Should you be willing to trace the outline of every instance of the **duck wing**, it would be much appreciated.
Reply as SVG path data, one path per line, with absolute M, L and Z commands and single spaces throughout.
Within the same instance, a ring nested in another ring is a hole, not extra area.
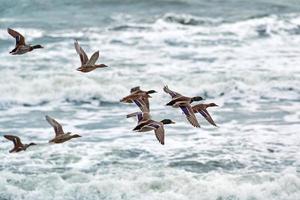
M 139 107 L 142 112 L 149 112 L 148 106 L 147 105 L 142 98 L 138 98 L 140 99 L 133 99 L 133 102 Z
M 87 65 L 95 65 L 95 64 L 99 57 L 99 51 L 96 51 L 91 57 L 86 64 Z
M 163 145 L 164 145 L 164 140 L 165 136 L 164 132 L 164 128 L 165 127 L 161 126 L 155 130 L 155 134 L 158 141 Z
M 19 137 L 11 135 L 4 135 L 5 138 L 13 142 L 14 143 L 14 147 L 16 148 L 24 146 L 23 145 Z
M 81 62 L 82 65 L 86 64 L 88 62 L 88 58 L 86 54 L 82 48 L 80 46 L 77 40 L 75 40 L 74 45 L 77 53 L 79 54 Z
M 23 35 L 22 35 L 18 32 L 12 29 L 8 28 L 7 30 L 10 35 L 16 39 L 16 46 L 21 45 L 25 45 L 25 39 Z
M 169 89 L 167 85 L 165 86 L 164 86 L 163 90 L 167 93 L 173 98 L 178 98 L 176 97 L 182 96 L 182 95 Z
M 62 128 L 61 124 L 59 124 L 56 120 L 52 118 L 47 115 L 46 114 L 46 119 L 48 122 L 54 129 L 56 136 L 63 135 L 64 133 L 63 128 Z
M 138 91 L 140 91 L 140 86 L 136 86 L 138 87 L 131 88 L 130 92 L 132 93 Z
M 148 111 L 150 111 L 149 98 L 148 97 L 144 97 L 143 99 L 142 97 L 143 102 L 144 102 L 146 107 Z
M 200 109 L 196 111 L 199 112 L 208 122 L 214 126 L 217 126 L 207 110 L 205 109 Z
M 132 93 L 126 96 L 121 99 L 121 102 L 128 102 L 126 103 L 131 102 L 135 99 L 141 98 L 141 96 L 138 90 L 132 92 L 130 92 Z
M 150 128 L 154 129 L 155 135 L 158 141 L 163 145 L 164 145 L 164 136 L 165 136 L 164 132 L 164 128 L 162 124 L 158 122 L 154 121 L 152 121 L 147 125 L 142 128 L 148 128 L 152 129 Z
M 126 115 L 127 118 L 134 117 L 136 116 L 138 120 L 138 124 L 139 123 L 145 118 L 146 114 L 146 113 L 139 112 L 136 112 Z
M 200 127 L 200 126 L 199 122 L 198 122 L 196 117 L 190 105 L 189 104 L 185 105 L 179 106 L 183 112 L 186 116 L 187 120 L 189 121 L 192 126 L 196 127 Z

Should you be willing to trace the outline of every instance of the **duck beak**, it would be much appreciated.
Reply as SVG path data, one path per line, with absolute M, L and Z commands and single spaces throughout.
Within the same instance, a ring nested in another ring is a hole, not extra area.
M 177 123 L 172 121 L 171 124 L 175 124 Z

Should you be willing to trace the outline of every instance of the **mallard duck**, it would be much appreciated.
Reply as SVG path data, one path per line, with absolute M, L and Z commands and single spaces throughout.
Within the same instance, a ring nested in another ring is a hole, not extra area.
M 12 152 L 18 153 L 16 152 L 24 151 L 30 146 L 36 145 L 35 143 L 23 144 L 22 143 L 19 137 L 11 135 L 4 135 L 5 138 L 13 142 L 14 144 L 14 148 L 9 151 L 9 153 L 14 153 Z
M 49 140 L 49 143 L 62 143 L 72 139 L 75 138 L 81 137 L 81 136 L 77 134 L 71 135 L 73 133 L 69 132 L 65 133 L 63 130 L 62 126 L 57 121 L 52 118 L 48 116 L 46 116 L 46 119 L 50 125 L 54 128 L 55 133 L 55 137 L 51 140 Z
M 99 51 L 97 51 L 92 55 L 90 59 L 88 59 L 88 57 L 84 51 L 79 45 L 77 40 L 76 39 L 74 43 L 76 51 L 79 54 L 81 62 L 81 67 L 77 68 L 77 70 L 86 73 L 92 71 L 98 68 L 102 68 L 109 67 L 104 64 L 95 64 L 99 57 Z
M 217 126 L 207 110 L 208 107 L 212 107 L 219 106 L 214 103 L 211 103 L 207 104 L 199 104 L 192 106 L 192 109 L 194 113 L 200 113 L 208 122 L 214 126 Z
M 35 49 L 44 48 L 40 45 L 32 45 L 34 46 L 25 43 L 25 39 L 23 35 L 22 35 L 16 31 L 12 29 L 8 28 L 7 30 L 10 35 L 15 38 L 16 42 L 15 48 L 10 52 L 10 54 L 15 55 L 19 55 L 27 53 Z
M 194 113 L 190 104 L 194 101 L 198 101 L 203 100 L 203 98 L 199 96 L 193 97 L 187 97 L 180 94 L 169 89 L 168 86 L 165 86 L 164 89 L 165 92 L 169 94 L 172 98 L 172 100 L 168 103 L 165 105 L 170 106 L 171 106 L 175 108 L 181 108 L 181 109 L 186 116 L 187 120 L 189 121 L 192 126 L 196 127 L 200 127 L 200 125 Z
M 134 113 L 127 115 L 127 119 L 129 117 L 137 116 L 138 120 L 138 124 L 133 130 L 133 131 L 142 132 L 146 132 L 154 130 L 157 140 L 158 140 L 163 146 L 165 142 L 164 141 L 165 136 L 164 131 L 164 125 L 167 124 L 172 124 L 176 123 L 169 119 L 165 119 L 159 122 L 151 119 L 149 113 L 145 113 L 138 112 Z
M 164 89 L 165 92 L 169 94 L 172 98 L 172 99 L 169 103 L 165 104 L 169 106 L 173 106 L 175 105 L 176 107 L 176 103 L 191 103 L 195 101 L 200 101 L 204 99 L 200 96 L 192 97 L 187 97 L 180 94 L 169 89 L 168 86 L 165 86 Z
M 120 102 L 129 103 L 133 103 L 133 102 L 140 108 L 142 112 L 149 112 L 150 108 L 149 103 L 149 98 L 151 98 L 152 97 L 148 94 L 158 93 L 154 90 L 145 91 L 141 90 L 139 86 L 136 87 L 132 88 L 131 87 L 130 93 L 131 91 L 131 94 L 121 99 Z

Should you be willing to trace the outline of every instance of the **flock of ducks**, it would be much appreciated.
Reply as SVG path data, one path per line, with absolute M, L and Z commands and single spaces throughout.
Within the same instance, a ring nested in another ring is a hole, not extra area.
M 121 99 L 120 102 L 127 103 L 134 103 L 140 108 L 140 112 L 131 113 L 127 115 L 127 118 L 133 117 L 137 117 L 138 125 L 132 130 L 139 132 L 145 132 L 154 130 L 155 135 L 159 142 L 164 146 L 164 136 L 165 138 L 164 129 L 164 124 L 172 124 L 176 123 L 169 119 L 165 119 L 161 121 L 156 121 L 151 119 L 150 112 L 149 98 L 151 98 L 150 94 L 156 93 L 155 90 L 144 91 L 139 88 L 141 87 L 135 87 L 130 90 L 131 93 L 127 96 Z M 191 106 L 192 102 L 204 100 L 202 97 L 198 96 L 194 97 L 190 97 L 184 96 L 179 93 L 173 91 L 168 88 L 168 86 L 164 86 L 163 91 L 170 95 L 172 99 L 165 106 L 171 106 L 174 108 L 180 108 L 185 115 L 190 124 L 195 127 L 201 127 L 194 113 L 200 113 L 208 122 L 214 126 L 217 126 L 207 110 L 208 107 L 212 107 L 219 106 L 214 103 L 204 104 L 202 103 Z
M 73 134 L 70 132 L 65 133 L 63 130 L 62 126 L 54 119 L 46 115 L 46 117 L 45 117 L 49 124 L 54 128 L 55 136 L 53 139 L 49 140 L 49 143 L 62 143 L 72 139 L 75 138 L 81 137 L 81 136 L 77 134 Z M 4 135 L 5 138 L 13 142 L 14 146 L 9 152 L 11 153 L 16 152 L 24 151 L 29 147 L 37 144 L 35 143 L 23 144 L 18 136 L 10 135 Z
M 137 124 L 132 131 L 141 132 L 155 131 L 154 132 L 157 139 L 163 146 L 165 143 L 165 134 L 164 125 L 169 124 L 175 124 L 171 119 L 165 119 L 158 121 L 152 119 L 150 113 L 150 107 L 149 98 L 151 98 L 150 94 L 158 93 L 154 90 L 143 91 L 139 86 L 131 89 L 129 95 L 121 99 L 120 102 L 127 103 L 135 103 L 141 111 L 135 112 L 127 115 L 127 118 L 136 117 L 137 119 Z M 218 106 L 214 103 L 203 104 L 203 103 L 192 105 L 193 102 L 204 100 L 201 96 L 190 97 L 184 96 L 177 92 L 170 90 L 168 86 L 164 86 L 163 91 L 171 96 L 171 101 L 166 104 L 166 106 L 170 106 L 174 108 L 180 108 L 188 121 L 193 127 L 201 127 L 196 117 L 195 113 L 200 113 L 212 126 L 217 126 L 207 110 L 206 108 Z M 85 52 L 80 46 L 77 40 L 74 41 L 75 49 L 81 60 L 81 66 L 77 70 L 84 73 L 90 72 L 98 68 L 104 68 L 109 66 L 103 64 L 96 64 L 99 57 L 99 51 L 96 51 L 89 59 Z M 8 28 L 8 33 L 15 38 L 16 42 L 15 48 L 9 53 L 13 55 L 21 55 L 33 51 L 33 50 L 43 48 L 43 46 L 26 44 L 24 36 L 12 29 Z M 69 132 L 64 132 L 61 124 L 51 117 L 46 115 L 47 122 L 54 128 L 55 136 L 53 139 L 49 140 L 49 143 L 63 143 L 74 138 L 82 137 L 80 135 Z M 23 144 L 18 136 L 10 135 L 4 135 L 5 138 L 13 142 L 14 146 L 9 152 L 11 153 L 16 152 L 24 151 L 29 147 L 35 145 L 35 143 Z

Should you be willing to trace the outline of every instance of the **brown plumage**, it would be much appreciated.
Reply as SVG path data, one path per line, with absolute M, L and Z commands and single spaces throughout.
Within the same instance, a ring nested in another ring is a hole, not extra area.
M 22 144 L 22 143 L 19 137 L 12 135 L 4 135 L 5 138 L 13 142 L 14 144 L 14 148 L 9 151 L 9 153 L 13 153 L 14 152 L 16 153 L 21 151 L 25 151 L 29 146 L 36 145 L 35 143 L 26 144 Z
M 65 133 L 63 130 L 62 126 L 54 119 L 48 116 L 46 116 L 46 119 L 50 125 L 54 128 L 55 133 L 55 137 L 51 140 L 50 139 L 49 143 L 62 143 L 72 139 L 75 138 L 81 137 L 80 135 L 76 134 L 72 135 L 72 133 L 70 132 Z
M 199 96 L 192 97 L 188 97 L 184 96 L 179 93 L 173 91 L 168 88 L 168 86 L 164 86 L 164 88 L 163 88 L 165 92 L 169 94 L 172 98 L 172 100 L 168 103 L 166 105 L 175 107 L 173 106 L 177 103 L 191 103 L 195 101 L 199 101 L 203 100 L 203 98 Z
M 208 122 L 214 126 L 217 126 L 207 110 L 208 107 L 212 107 L 219 106 L 214 103 L 211 103 L 207 104 L 199 104 L 192 106 L 192 109 L 194 113 L 200 113 Z
M 10 54 L 15 55 L 19 55 L 24 54 L 31 51 L 35 49 L 42 48 L 44 48 L 40 45 L 29 45 L 25 43 L 25 39 L 23 35 L 22 35 L 18 32 L 12 29 L 8 28 L 7 30 L 10 35 L 15 38 L 16 42 L 15 48 L 10 52 Z
M 165 92 L 169 94 L 172 98 L 172 100 L 168 103 L 165 105 L 171 106 L 175 108 L 179 108 L 182 110 L 190 124 L 195 127 L 200 127 L 200 125 L 192 109 L 190 104 L 194 101 L 198 101 L 203 100 L 203 98 L 199 96 L 195 97 L 187 97 L 180 94 L 169 89 L 168 86 L 165 86 L 164 89 Z
M 138 86 L 136 87 L 135 87 L 130 90 L 131 94 L 121 99 L 120 102 L 127 103 L 134 103 L 139 107 L 142 112 L 148 112 L 150 111 L 149 98 L 151 98 L 150 94 L 156 93 L 156 91 L 154 90 L 145 91 L 141 90 L 139 86 Z
M 85 52 L 80 46 L 78 43 L 79 42 L 75 40 L 74 45 L 77 53 L 79 54 L 81 62 L 81 66 L 76 70 L 86 73 L 92 71 L 98 68 L 102 68 L 109 67 L 104 64 L 95 64 L 99 57 L 99 51 L 97 51 L 92 55 L 90 59 L 88 59 L 88 57 Z
M 138 120 L 138 124 L 137 125 L 133 130 L 139 132 L 146 132 L 154 130 L 155 135 L 158 141 L 163 145 L 165 144 L 165 137 L 164 124 L 172 124 L 176 123 L 169 119 L 165 119 L 159 122 L 151 119 L 149 113 L 135 112 L 137 113 L 134 113 L 127 115 L 127 119 L 129 117 L 137 116 Z
M 177 103 L 179 108 L 182 110 L 186 117 L 186 118 L 192 126 L 196 127 L 200 127 L 200 125 L 194 113 L 190 104 L 188 103 Z

